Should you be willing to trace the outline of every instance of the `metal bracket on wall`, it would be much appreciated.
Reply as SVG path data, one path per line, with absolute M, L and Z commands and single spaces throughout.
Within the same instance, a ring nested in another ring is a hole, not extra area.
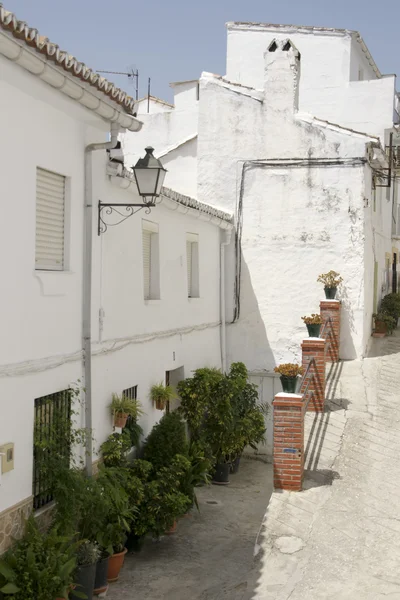
M 98 205 L 98 235 L 107 231 L 108 227 L 116 226 L 124 221 L 136 213 L 145 208 L 145 214 L 151 214 L 151 209 L 156 205 L 153 198 L 149 202 L 137 204 L 103 203 L 99 200 Z

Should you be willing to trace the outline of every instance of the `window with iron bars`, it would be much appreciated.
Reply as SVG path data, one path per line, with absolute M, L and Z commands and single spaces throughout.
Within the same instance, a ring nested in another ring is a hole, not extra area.
M 69 468 L 70 454 L 71 416 L 72 393 L 71 388 L 35 399 L 34 410 L 33 485 L 33 506 L 35 510 L 43 507 L 53 501 L 52 488 L 52 466 L 55 460 Z
M 131 435 L 132 443 L 135 436 L 134 437 L 134 432 L 136 428 L 136 421 L 129 415 L 125 426 L 123 430 L 127 432 Z M 122 395 L 127 398 L 131 400 L 137 400 L 137 393 L 138 385 L 123 390 Z

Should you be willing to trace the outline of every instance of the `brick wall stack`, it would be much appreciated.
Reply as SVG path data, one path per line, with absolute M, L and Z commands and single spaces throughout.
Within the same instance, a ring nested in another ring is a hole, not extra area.
M 318 338 L 308 338 L 303 340 L 301 345 L 302 351 L 302 365 L 305 373 L 309 364 L 312 359 L 315 361 L 310 368 L 306 379 L 301 389 L 301 393 L 304 394 L 307 387 L 307 394 L 304 400 L 307 401 L 310 394 L 312 394 L 306 410 L 314 412 L 324 412 L 325 392 L 325 340 Z
M 274 413 L 273 418 L 274 454 L 274 488 L 292 491 L 301 491 L 304 468 L 304 404 L 302 396 L 297 394 L 289 394 L 283 392 L 276 395 L 273 402 L 273 409 Z
M 335 363 L 339 361 L 340 330 L 340 323 L 341 303 L 337 300 L 322 300 L 320 303 L 320 313 L 324 324 L 330 317 L 332 322 L 332 329 L 328 328 L 327 334 L 330 332 L 330 336 L 326 335 L 327 342 L 329 346 L 327 353 L 327 361 Z

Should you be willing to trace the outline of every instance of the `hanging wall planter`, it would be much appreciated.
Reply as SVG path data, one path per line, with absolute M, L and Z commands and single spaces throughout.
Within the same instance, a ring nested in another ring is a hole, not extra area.
M 109 407 L 114 419 L 114 427 L 123 428 L 125 427 L 129 416 L 136 422 L 139 416 L 143 414 L 139 400 L 129 398 L 123 394 L 120 396 L 116 394 L 112 394 L 112 401 Z
M 175 394 L 173 389 L 171 386 L 160 383 L 161 384 L 156 384 L 151 387 L 150 396 L 157 410 L 165 410 L 169 401 L 174 398 Z

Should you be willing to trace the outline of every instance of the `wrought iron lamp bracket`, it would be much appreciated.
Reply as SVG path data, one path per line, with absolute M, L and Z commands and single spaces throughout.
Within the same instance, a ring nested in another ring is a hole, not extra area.
M 116 203 L 106 203 L 98 202 L 98 234 L 99 236 L 107 231 L 108 227 L 112 227 L 118 225 L 141 210 L 145 208 L 145 214 L 150 214 L 152 209 L 155 205 L 155 198 L 152 197 L 148 202 L 124 204 Z M 107 217 L 111 217 L 108 220 Z

